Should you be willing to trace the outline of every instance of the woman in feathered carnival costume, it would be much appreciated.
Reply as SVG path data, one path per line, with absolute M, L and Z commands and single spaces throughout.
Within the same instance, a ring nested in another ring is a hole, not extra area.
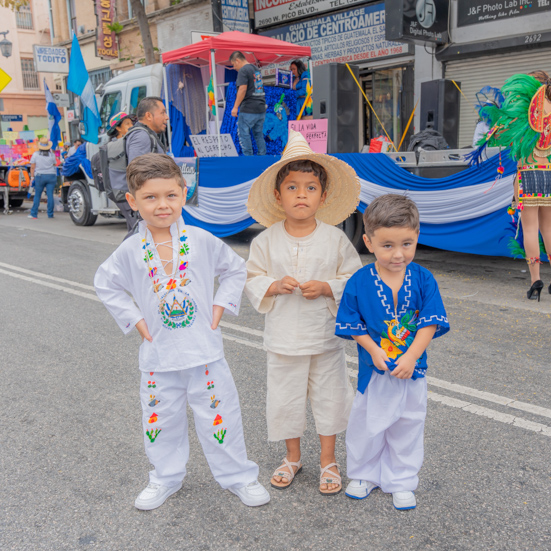
M 548 256 L 551 261 L 551 77 L 541 70 L 528 74 L 517 74 L 508 79 L 501 90 L 505 99 L 501 107 L 489 106 L 481 108 L 481 115 L 490 119 L 492 129 L 484 139 L 484 145 L 509 147 L 513 158 L 517 161 L 518 166 L 513 203 L 511 209 L 519 209 L 524 236 L 525 257 L 529 267 L 532 284 L 526 295 L 530 299 L 539 299 L 544 285 L 540 277 L 540 258 L 539 233 L 541 233 Z M 548 289 L 551 295 L 551 284 Z

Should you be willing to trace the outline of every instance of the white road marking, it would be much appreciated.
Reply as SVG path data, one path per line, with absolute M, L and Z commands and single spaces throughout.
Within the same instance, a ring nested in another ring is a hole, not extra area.
M 439 394 L 429 391 L 427 396 L 430 400 L 441 403 L 448 406 L 461 409 L 474 414 L 492 419 L 499 422 L 512 425 L 543 434 L 547 436 L 551 437 L 551 427 L 546 425 L 534 422 L 518 417 L 497 411 L 467 402 Z
M 434 401 L 500 422 L 513 425 L 546 435 L 551 437 L 551 427 L 477 405 L 429 391 L 428 398 Z M 477 398 L 528 412 L 534 414 L 551 418 L 551 410 L 538 406 L 452 383 L 432 377 L 426 377 L 429 385 L 439 387 L 457 393 L 469 395 Z M 0 274 L 6 275 L 94 301 L 101 302 L 97 296 L 89 292 L 83 292 L 43 280 L 47 279 L 94 291 L 94 287 L 40 273 L 3 263 L 0 266 L 6 267 L 13 271 L 0 270 Z M 260 350 L 264 349 L 262 343 L 240 338 L 233 335 L 223 334 L 224 339 Z M 220 326 L 242 332 L 259 337 L 263 336 L 263 332 L 228 322 L 221 321 Z M 359 364 L 357 358 L 346 355 L 346 361 L 353 364 Z M 357 378 L 357 370 L 348 369 L 348 373 L 352 378 Z M 23 274 L 29 274 L 35 277 L 30 277 Z M 15 270 L 23 273 L 14 273 Z
M 0 267 L 8 269 L 14 270 L 33 276 L 36 278 L 56 281 L 56 282 L 60 283 L 64 283 L 72 286 L 81 288 L 89 290 L 95 293 L 95 290 L 93 286 L 87 285 L 72 281 L 63 279 L 55 276 L 52 276 L 23 268 L 0 262 Z M 35 279 L 32 280 L 35 282 Z
M 30 277 L 25 275 L 12 273 L 5 270 L 0 269 L 0 273 L 30 282 L 54 289 L 64 292 L 100 302 L 101 302 L 99 298 L 94 294 L 94 295 L 87 292 L 84 292 L 72 289 L 46 281 L 41 281 L 36 279 L 36 277 Z M 41 276 L 43 274 L 35 274 Z M 57 281 L 63 281 L 62 279 Z

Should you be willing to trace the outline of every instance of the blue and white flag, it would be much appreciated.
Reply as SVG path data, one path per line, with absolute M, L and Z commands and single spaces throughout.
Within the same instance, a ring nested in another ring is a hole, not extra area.
M 46 109 L 48 113 L 49 140 L 53 142 L 52 149 L 56 149 L 61 138 L 59 123 L 62 117 L 44 78 L 44 85 L 46 100 Z
M 85 127 L 85 132 L 82 136 L 83 139 L 97 145 L 98 141 L 98 135 L 101 124 L 93 87 L 84 63 L 79 43 L 76 35 L 73 35 L 70 58 L 67 88 L 81 98 L 82 113 L 82 117 Z

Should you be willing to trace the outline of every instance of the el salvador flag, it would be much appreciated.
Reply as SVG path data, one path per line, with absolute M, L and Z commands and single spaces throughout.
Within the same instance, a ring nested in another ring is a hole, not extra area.
M 56 149 L 61 138 L 59 123 L 62 117 L 44 78 L 44 85 L 46 100 L 46 109 L 48 113 L 49 137 L 53 144 L 51 148 Z
M 97 145 L 99 129 L 101 125 L 94 90 L 87 71 L 85 65 L 78 40 L 74 33 L 72 42 L 70 59 L 69 72 L 67 83 L 67 88 L 75 94 L 80 96 L 83 113 L 82 118 L 85 125 L 85 132 L 82 136 L 83 139 Z

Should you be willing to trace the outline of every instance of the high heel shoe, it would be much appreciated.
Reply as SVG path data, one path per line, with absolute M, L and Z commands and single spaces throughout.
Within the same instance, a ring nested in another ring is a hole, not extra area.
M 532 284 L 530 288 L 527 292 L 527 298 L 529 299 L 533 299 L 537 298 L 538 302 L 540 301 L 540 295 L 544 285 L 542 280 L 537 280 Z

